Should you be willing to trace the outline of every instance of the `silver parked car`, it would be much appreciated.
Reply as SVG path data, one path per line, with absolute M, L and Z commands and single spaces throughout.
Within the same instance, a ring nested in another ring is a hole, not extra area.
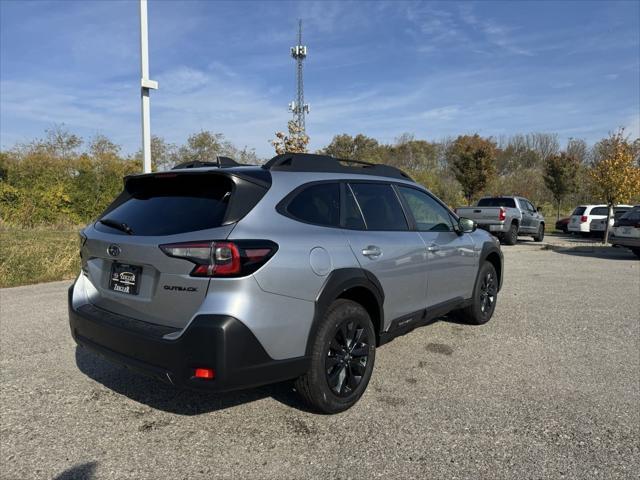
M 228 161 L 211 167 L 197 162 L 166 172 L 126 177 L 124 190 L 97 221 L 81 233 L 82 270 L 68 294 L 71 333 L 78 344 L 128 366 L 175 385 L 224 391 L 295 379 L 298 392 L 317 410 L 333 413 L 349 408 L 362 396 L 372 374 L 377 346 L 448 313 L 471 324 L 485 324 L 492 316 L 502 281 L 503 257 L 497 240 L 468 220 L 459 218 L 431 193 L 394 167 L 339 160 L 321 155 L 287 154 L 275 157 L 263 166 L 237 166 Z
M 498 196 L 496 197 L 484 197 L 480 199 L 475 207 L 460 207 L 455 210 L 457 214 L 477 222 L 478 227 L 488 230 L 499 238 L 507 245 L 516 245 L 518 236 L 531 235 L 536 242 L 540 242 L 544 239 L 545 229 L 545 220 L 541 211 L 525 198 L 514 196 Z

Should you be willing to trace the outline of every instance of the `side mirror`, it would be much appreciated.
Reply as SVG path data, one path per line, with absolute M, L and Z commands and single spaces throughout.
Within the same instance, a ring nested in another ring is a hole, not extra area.
M 462 233 L 471 233 L 475 231 L 477 226 L 475 222 L 473 220 L 465 218 L 460 218 L 458 222 L 459 232 Z

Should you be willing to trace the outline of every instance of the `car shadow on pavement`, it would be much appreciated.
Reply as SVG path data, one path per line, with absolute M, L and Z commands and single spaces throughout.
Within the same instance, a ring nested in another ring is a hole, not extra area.
M 80 371 L 89 377 L 113 391 L 152 408 L 180 415 L 198 415 L 215 411 L 222 410 L 269 397 L 290 407 L 303 411 L 313 413 L 293 389 L 293 382 L 283 382 L 256 388 L 225 393 L 217 393 L 179 388 L 164 383 L 159 380 L 139 374 L 119 365 L 113 363 L 100 356 L 76 345 L 75 357 L 76 363 Z
M 552 249 L 555 253 L 579 257 L 587 257 L 614 260 L 629 260 L 631 261 L 639 259 L 636 255 L 629 250 L 622 248 L 607 247 L 603 246 L 593 247 L 594 248 L 584 247 L 564 248 Z
M 89 462 L 76 465 L 66 470 L 54 478 L 53 480 L 90 480 L 94 478 L 95 468 L 98 462 Z

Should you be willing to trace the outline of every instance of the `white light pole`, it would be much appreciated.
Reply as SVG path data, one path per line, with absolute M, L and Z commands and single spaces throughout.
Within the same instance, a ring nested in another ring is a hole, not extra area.
M 141 59 L 141 103 L 142 125 L 143 166 L 143 173 L 151 173 L 151 147 L 150 124 L 150 106 L 149 89 L 158 89 L 158 83 L 149 79 L 148 42 L 147 2 L 148 0 L 140 0 L 140 37 Z

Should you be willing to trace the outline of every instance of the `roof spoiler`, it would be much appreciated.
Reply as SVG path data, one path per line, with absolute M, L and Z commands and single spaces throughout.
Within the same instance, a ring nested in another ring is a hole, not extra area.
M 179 164 L 173 167 L 172 170 L 179 169 L 209 167 L 225 168 L 238 166 L 241 165 L 230 157 L 221 156 L 217 156 L 215 162 L 205 161 L 200 161 L 198 160 L 186 162 Z

